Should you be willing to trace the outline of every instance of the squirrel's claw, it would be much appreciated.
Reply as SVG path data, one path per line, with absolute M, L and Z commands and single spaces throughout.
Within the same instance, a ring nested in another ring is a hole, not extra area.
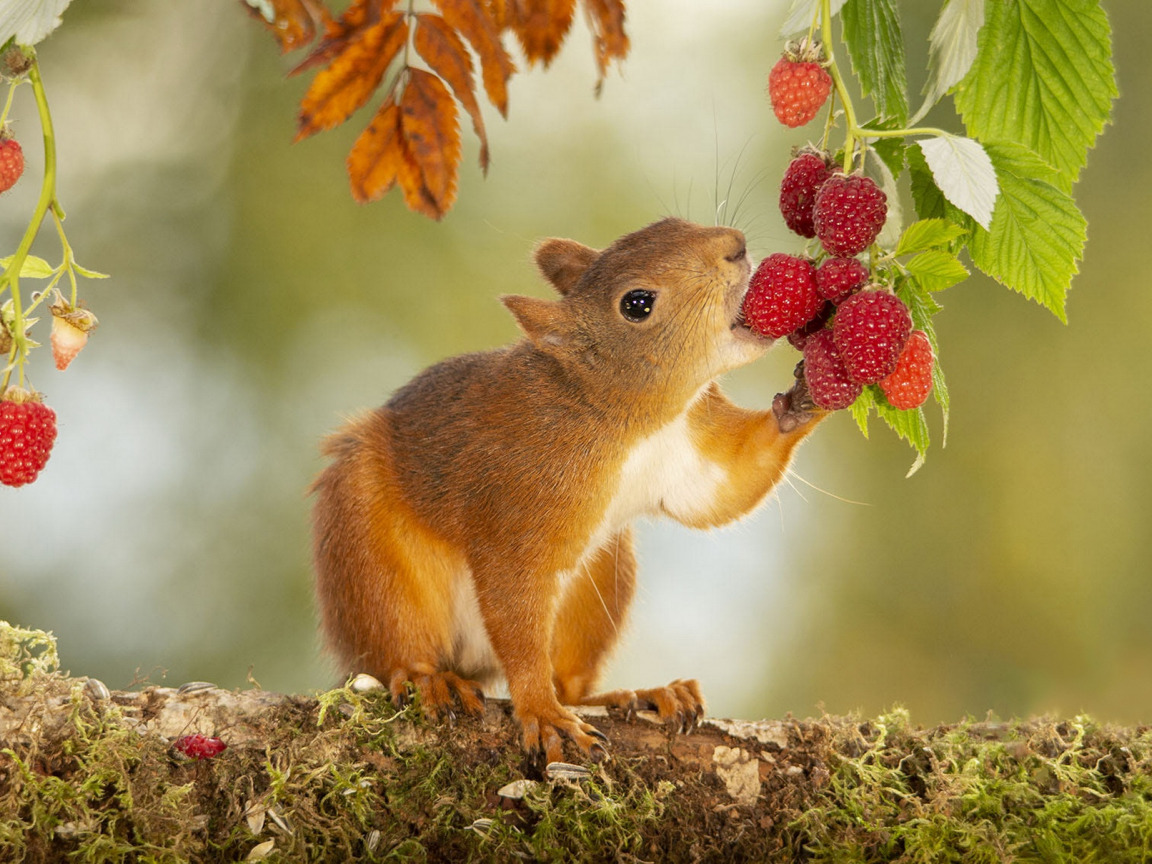
M 827 412 L 816 405 L 812 398 L 804 376 L 804 361 L 800 360 L 794 371 L 795 381 L 790 389 L 783 393 L 776 394 L 772 404 L 772 411 L 776 418 L 781 432 L 790 433 L 815 420 L 821 419 Z

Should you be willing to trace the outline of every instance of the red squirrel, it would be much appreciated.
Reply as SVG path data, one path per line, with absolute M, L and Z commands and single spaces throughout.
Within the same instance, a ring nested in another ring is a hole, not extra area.
M 510 295 L 501 298 L 526 336 L 512 346 L 447 359 L 420 373 L 381 407 L 354 419 L 324 441 L 323 450 L 332 460 L 314 483 L 314 550 L 317 593 L 325 637 L 343 672 L 368 672 L 385 682 L 395 700 L 403 701 L 410 683 L 430 713 L 482 710 L 484 685 L 503 674 L 526 749 L 558 762 L 566 737 L 591 757 L 604 757 L 606 737 L 565 705 L 649 706 L 683 730 L 703 715 L 703 701 L 695 680 L 650 689 L 593 692 L 604 662 L 617 640 L 634 591 L 636 566 L 630 524 L 636 517 L 663 514 L 695 528 L 718 526 L 751 512 L 780 480 L 795 448 L 825 414 L 811 403 L 801 378 L 766 411 L 740 408 L 724 397 L 715 379 L 760 357 L 772 343 L 750 332 L 740 312 L 752 268 L 741 232 L 668 218 L 620 238 L 601 252 L 564 238 L 544 240 L 535 250 L 535 264 L 560 295 L 557 301 Z

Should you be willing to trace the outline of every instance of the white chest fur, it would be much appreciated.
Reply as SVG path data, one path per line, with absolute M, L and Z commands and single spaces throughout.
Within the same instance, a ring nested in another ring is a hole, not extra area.
M 687 411 L 677 418 L 635 445 L 623 465 L 615 491 L 599 528 L 591 539 L 588 551 L 593 552 L 611 537 L 639 516 L 664 514 L 684 522 L 708 513 L 713 507 L 719 492 L 727 477 L 726 468 L 703 455 L 693 439 Z

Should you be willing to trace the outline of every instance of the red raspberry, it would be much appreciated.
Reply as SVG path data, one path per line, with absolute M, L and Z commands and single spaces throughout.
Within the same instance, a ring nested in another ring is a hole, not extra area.
M 868 267 L 856 258 L 828 258 L 818 267 L 816 273 L 816 287 L 822 297 L 835 303 L 839 304 L 866 284 L 870 275 Z
M 819 312 L 823 301 L 817 293 L 815 285 L 815 269 L 809 260 L 775 252 L 762 261 L 751 278 L 749 288 L 743 302 L 743 314 L 745 322 L 755 333 L 775 339 L 783 337 L 806 324 Z
M 10 387 L 0 398 L 0 484 L 17 487 L 33 481 L 46 464 L 57 433 L 55 412 L 41 402 L 39 395 L 17 387 Z
M 830 74 L 816 61 L 796 59 L 789 53 L 776 62 L 769 74 L 768 90 L 775 115 L 782 124 L 793 129 L 806 124 L 812 120 L 826 101 L 833 83 Z
M 0 137 L 0 193 L 8 190 L 18 181 L 24 170 L 24 159 L 21 146 L 16 139 Z
M 912 319 L 905 304 L 893 294 L 880 290 L 867 290 L 853 295 L 838 306 L 832 332 L 838 349 L 846 367 L 853 380 L 861 384 L 873 384 L 893 372 L 912 329 Z
M 202 759 L 213 758 L 225 750 L 227 746 L 220 738 L 208 736 L 198 733 L 180 736 L 173 744 L 173 749 L 178 753 L 190 759 Z
M 796 156 L 789 165 L 781 183 L 779 206 L 784 219 L 789 229 L 804 237 L 811 238 L 816 236 L 812 216 L 813 206 L 817 190 L 832 175 L 832 171 L 823 157 L 813 151 L 805 151 Z
M 816 316 L 806 324 L 789 334 L 787 338 L 789 343 L 799 351 L 803 351 L 805 345 L 811 336 L 825 328 L 835 310 L 835 306 L 831 302 L 826 302 Z
M 816 195 L 813 211 L 813 220 L 815 232 L 825 249 L 833 256 L 851 257 L 865 250 L 874 242 L 885 222 L 887 213 L 887 197 L 871 179 L 858 174 L 851 175 L 835 174 L 822 185 Z
M 934 358 L 932 347 L 926 333 L 914 329 L 901 353 L 894 371 L 880 380 L 879 384 L 889 402 L 893 407 L 905 410 L 919 407 L 927 398 L 933 386 L 932 377 Z
M 850 378 L 834 341 L 832 330 L 824 329 L 813 335 L 807 342 L 803 350 L 805 380 L 812 398 L 816 405 L 827 410 L 837 410 L 849 407 L 862 392 L 862 386 Z

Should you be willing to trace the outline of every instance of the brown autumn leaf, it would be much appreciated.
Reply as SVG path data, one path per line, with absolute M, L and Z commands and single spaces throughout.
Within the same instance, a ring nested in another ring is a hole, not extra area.
M 291 77 L 311 67 L 328 64 L 332 58 L 343 52 L 352 41 L 359 37 L 363 30 L 381 20 L 383 15 L 396 5 L 399 0 L 353 0 L 337 20 L 327 15 L 324 34 L 318 46 L 302 61 L 288 73 Z
M 500 33 L 482 0 L 432 0 L 448 25 L 459 32 L 471 45 L 479 57 L 483 82 L 490 101 L 500 112 L 502 116 L 507 116 L 507 81 L 515 71 L 515 67 L 500 38 Z
M 508 25 L 516 35 L 530 64 L 540 61 L 546 68 L 560 48 L 571 26 L 575 10 L 576 0 L 507 0 L 504 15 Z
M 266 0 L 262 3 L 258 0 L 244 0 L 250 13 L 260 18 L 279 43 L 282 54 L 304 47 L 311 43 L 315 37 L 317 26 L 327 26 L 331 19 L 327 7 L 317 0 Z M 271 11 L 271 20 L 266 16 Z
M 339 125 L 368 100 L 378 87 L 387 69 L 407 42 L 408 24 L 406 16 L 396 11 L 357 31 L 355 37 L 327 67 L 318 72 L 301 102 L 296 140 L 300 140 L 320 131 Z
M 408 69 L 408 79 L 398 104 L 391 94 L 369 126 L 358 138 L 349 155 L 347 164 L 353 197 L 362 203 L 378 200 L 394 186 L 399 185 L 409 208 L 439 220 L 454 203 L 457 185 L 457 172 L 461 149 L 456 107 L 448 90 L 437 76 L 419 69 Z
M 473 69 L 471 56 L 463 41 L 441 16 L 430 14 L 418 14 L 414 41 L 415 49 L 433 71 L 451 87 L 453 93 L 472 119 L 474 131 L 480 140 L 480 165 L 486 174 L 489 162 L 489 153 L 486 132 L 479 104 L 474 93 Z
M 630 43 L 625 31 L 625 11 L 624 0 L 582 0 L 593 38 L 599 76 L 597 92 L 601 87 L 609 66 L 613 60 L 622 61 L 627 55 L 630 48 Z
M 450 209 L 456 198 L 458 166 L 461 154 L 461 142 L 455 102 L 442 81 L 434 74 L 417 69 L 409 69 L 409 77 L 400 100 L 401 129 L 418 172 L 407 176 L 402 169 L 399 180 L 408 206 L 412 209 L 438 219 Z

